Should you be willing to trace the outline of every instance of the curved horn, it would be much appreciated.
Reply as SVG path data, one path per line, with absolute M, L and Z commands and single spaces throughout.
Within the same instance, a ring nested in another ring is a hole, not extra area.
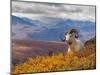
M 69 32 L 71 35 L 74 31 L 74 33 L 78 33 L 79 32 L 75 29 L 71 29 Z
M 72 29 L 68 32 L 71 33 L 69 34 L 76 33 L 75 38 L 78 38 L 79 37 L 77 29 Z
M 63 40 L 61 37 L 61 41 L 64 42 L 65 42 L 65 37 Z
M 65 34 L 66 36 L 68 32 L 65 32 L 64 34 L 64 38 L 62 39 L 61 37 L 61 41 L 64 41 L 62 42 L 66 41 Z

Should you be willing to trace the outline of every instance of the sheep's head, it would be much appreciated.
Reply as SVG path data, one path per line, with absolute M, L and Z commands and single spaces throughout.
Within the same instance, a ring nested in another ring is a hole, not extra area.
M 65 41 L 69 44 L 71 44 L 74 39 L 77 38 L 78 38 L 78 31 L 75 29 L 71 29 L 70 31 L 66 32 L 65 31 L 64 38 L 62 41 Z

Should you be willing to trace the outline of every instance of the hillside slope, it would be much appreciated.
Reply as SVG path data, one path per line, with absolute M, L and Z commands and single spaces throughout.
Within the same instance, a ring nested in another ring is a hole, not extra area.
M 22 64 L 13 65 L 12 68 L 12 74 L 26 73 L 30 73 L 43 72 L 59 71 L 65 71 L 80 70 L 84 70 L 95 69 L 96 67 L 96 54 L 95 45 L 96 47 L 95 43 L 95 39 L 95 38 L 88 41 L 85 43 L 86 51 L 87 51 L 86 56 L 81 57 L 77 57 L 72 51 L 70 54 L 65 54 L 61 53 L 57 55 L 45 56 L 41 57 L 39 56 L 34 59 L 33 58 L 29 58 L 27 61 Z
M 57 42 L 43 41 L 35 41 L 21 40 L 13 40 L 12 43 L 12 63 L 15 64 L 23 63 L 24 61 L 30 57 L 34 57 L 35 58 L 37 56 L 45 56 L 53 54 L 56 54 L 67 51 L 65 50 L 66 46 L 66 44 L 62 42 Z

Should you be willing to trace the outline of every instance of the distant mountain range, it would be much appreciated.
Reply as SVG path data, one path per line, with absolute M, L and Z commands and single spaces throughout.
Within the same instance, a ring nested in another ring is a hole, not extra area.
M 80 33 L 80 39 L 84 41 L 85 40 L 87 40 L 93 37 L 94 35 L 95 37 L 95 22 L 87 21 L 82 21 L 67 19 L 66 20 L 58 18 L 48 18 L 48 22 L 46 22 L 46 23 L 39 20 L 32 20 L 28 18 L 24 17 L 20 17 L 12 15 L 12 32 L 13 36 L 12 34 L 12 39 L 20 39 L 35 40 L 47 40 L 51 41 L 49 40 L 55 41 L 53 40 L 60 41 L 61 37 L 62 39 L 64 35 L 63 35 L 65 31 L 67 31 L 72 28 L 74 28 L 78 29 L 78 30 Z M 24 35 L 27 36 L 27 38 L 24 38 Z M 21 35 L 22 33 L 23 35 Z M 23 38 L 20 38 L 21 37 Z

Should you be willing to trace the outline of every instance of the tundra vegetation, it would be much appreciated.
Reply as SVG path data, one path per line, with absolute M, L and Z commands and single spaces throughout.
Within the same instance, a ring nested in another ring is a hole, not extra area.
M 85 43 L 85 49 L 84 56 L 80 57 L 79 57 L 73 52 L 72 51 L 67 54 L 67 51 L 66 53 L 62 53 L 56 54 L 45 56 L 37 56 L 36 58 L 32 58 L 32 57 L 27 60 L 23 63 L 19 64 L 18 64 L 13 65 L 12 63 L 12 74 L 16 74 L 29 73 L 45 72 L 63 71 L 67 71 L 80 70 L 86 70 L 95 69 L 96 67 L 96 43 L 95 38 L 93 38 L 89 40 Z

